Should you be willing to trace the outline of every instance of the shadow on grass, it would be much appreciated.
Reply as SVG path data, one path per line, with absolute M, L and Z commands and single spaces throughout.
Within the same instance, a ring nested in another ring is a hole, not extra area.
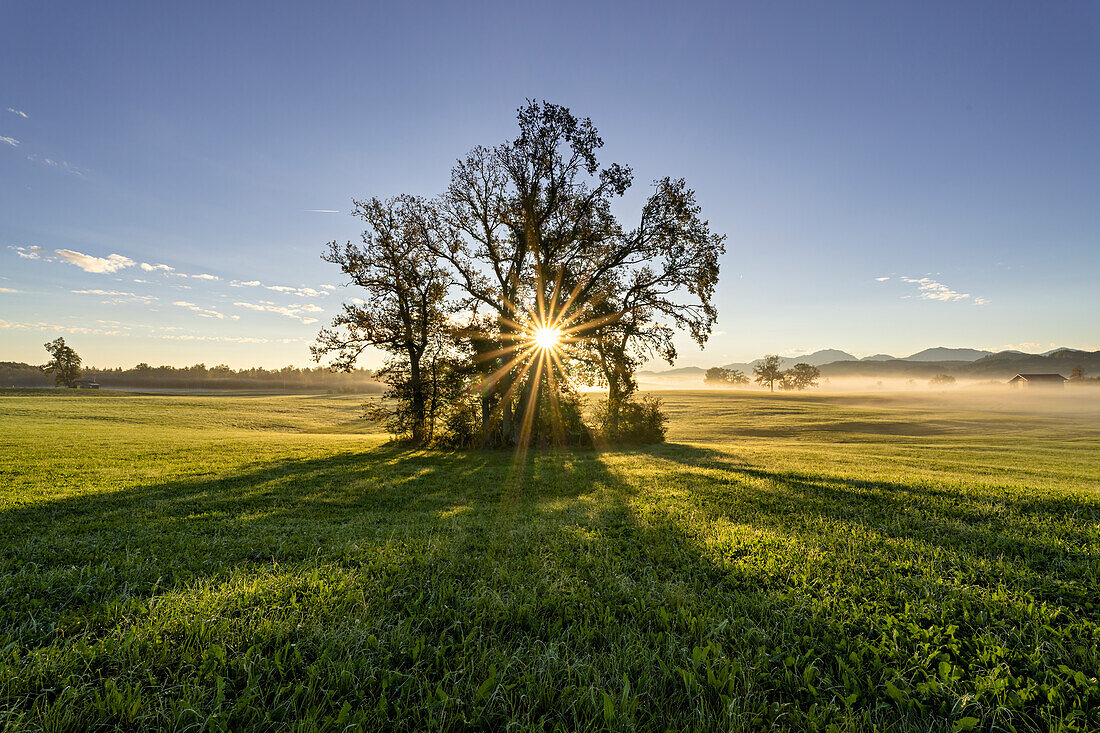
M 1100 501 L 1073 494 L 1024 495 L 987 486 L 941 488 L 923 483 L 851 478 L 794 471 L 776 471 L 747 463 L 726 452 L 690 445 L 669 445 L 650 452 L 669 467 L 670 474 L 691 485 L 698 508 L 712 518 L 731 517 L 740 522 L 811 538 L 826 545 L 831 536 L 844 537 L 857 530 L 867 537 L 949 551 L 972 570 L 987 562 L 984 570 L 1007 565 L 1015 575 L 1035 574 L 1034 595 L 1076 613 L 1100 618 L 1094 602 L 1099 592 L 1100 558 L 1095 551 L 1095 528 L 1100 522 Z M 985 580 L 993 584 L 1000 579 L 991 576 Z
M 138 670 L 158 690 L 195 684 L 201 710 L 232 709 L 240 729 L 262 725 L 249 715 L 280 709 L 294 684 L 295 704 L 335 714 L 345 701 L 357 710 L 375 710 L 375 728 L 502 728 L 516 721 L 532 729 L 613 727 L 650 729 L 654 720 L 679 728 L 808 727 L 811 705 L 840 720 L 940 722 L 960 697 L 1005 706 L 969 679 L 907 707 L 883 692 L 885 682 L 905 686 L 914 658 L 952 642 L 951 617 L 934 622 L 909 610 L 910 590 L 902 580 L 916 554 L 947 567 L 937 549 L 960 553 L 955 566 L 1007 557 L 1087 592 L 1090 558 L 1028 535 L 1023 513 L 1046 512 L 1068 538 L 1084 538 L 1097 506 L 1076 500 L 1033 500 L 1003 516 L 985 505 L 990 496 L 965 497 L 935 487 L 771 471 L 721 452 L 685 445 L 666 445 L 626 453 L 530 452 L 519 467 L 508 452 L 421 452 L 389 447 L 258 465 L 224 476 L 183 478 L 127 490 L 14 507 L 1 514 L 4 634 L 24 648 L 64 646 L 71 637 L 96 639 L 143 621 L 134 609 L 158 594 L 197 595 L 227 578 L 279 570 L 285 589 L 199 603 L 147 632 L 159 663 L 118 655 L 96 661 L 88 686 Z M 1056 629 L 1044 632 L 1010 601 L 990 599 L 945 578 L 946 613 L 1000 614 L 1023 633 L 1050 638 L 1038 666 L 1080 665 Z M 884 543 L 851 560 L 843 585 L 827 586 L 802 551 L 858 531 L 899 541 L 917 538 L 932 550 L 900 551 Z M 194 658 L 214 643 L 257 655 L 222 667 L 232 693 L 223 697 L 213 681 L 193 680 Z M 709 526 L 720 521 L 741 523 L 767 538 L 746 560 L 707 536 Z M 30 710 L 41 686 L 59 689 L 73 683 L 51 667 L 35 682 L 9 688 L 7 706 Z M 972 646 L 954 652 L 975 671 L 984 631 L 974 622 L 957 635 Z M 855 576 L 878 566 L 897 573 L 897 584 Z M 324 569 L 332 598 L 299 572 Z M 294 644 L 303 658 L 287 669 L 274 661 Z M 1079 596 L 1062 594 L 1060 603 L 1079 614 L 1087 610 Z M 232 707 L 248 691 L 256 696 L 254 706 Z M 1033 672 L 1013 666 L 1021 680 Z

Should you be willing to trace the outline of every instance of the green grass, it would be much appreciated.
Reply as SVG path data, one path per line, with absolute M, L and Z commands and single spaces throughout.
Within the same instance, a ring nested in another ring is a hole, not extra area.
M 1014 398 L 783 396 L 717 392 L 669 393 L 670 443 L 640 451 L 530 453 L 517 465 L 513 452 L 412 452 L 391 447 L 358 420 L 356 397 L 143 395 L 0 392 L 0 728 L 14 730 L 160 729 L 207 730 L 503 729 L 520 730 L 806 729 L 811 730 L 1100 730 L 1100 406 L 1071 396 L 1040 402 Z

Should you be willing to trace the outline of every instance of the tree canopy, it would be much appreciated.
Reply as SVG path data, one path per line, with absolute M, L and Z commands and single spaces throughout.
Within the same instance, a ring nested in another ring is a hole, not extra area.
M 464 380 L 464 389 L 455 392 L 441 419 L 475 426 L 482 442 L 514 444 L 535 440 L 560 442 L 581 428 L 575 390 L 580 385 L 607 387 L 606 431 L 612 439 L 620 430 L 619 420 L 636 389 L 635 371 L 652 357 L 675 362 L 674 334 L 685 330 L 700 347 L 706 343 L 717 317 L 713 302 L 725 236 L 711 232 L 693 192 L 683 179 L 666 177 L 656 180 L 634 223 L 622 224 L 612 209 L 634 183 L 629 166 L 598 161 L 603 142 L 590 119 L 576 117 L 568 108 L 545 102 L 530 102 L 518 110 L 518 136 L 494 147 L 477 146 L 455 164 L 444 193 L 429 199 L 397 197 L 400 236 L 380 237 L 377 221 L 366 217 L 372 230 L 360 246 L 331 244 L 327 258 L 372 296 L 363 305 L 349 307 L 319 336 L 314 358 L 333 357 L 333 366 L 348 369 L 366 346 L 380 347 L 411 373 L 415 362 L 408 337 L 438 344 L 449 378 Z M 408 321 L 399 303 L 407 290 L 395 269 L 360 281 L 358 263 L 385 260 L 391 240 L 402 242 L 404 268 L 416 267 L 418 284 L 432 283 L 431 306 L 421 298 L 425 322 Z M 408 430 L 408 436 L 421 443 L 427 433 Z M 460 395 L 476 396 L 476 406 Z
M 41 367 L 42 371 L 48 374 L 53 373 L 55 381 L 55 386 L 74 387 L 82 375 L 81 370 L 82 359 L 72 348 L 68 346 L 63 337 L 59 337 L 43 346 L 52 357 L 46 364 Z

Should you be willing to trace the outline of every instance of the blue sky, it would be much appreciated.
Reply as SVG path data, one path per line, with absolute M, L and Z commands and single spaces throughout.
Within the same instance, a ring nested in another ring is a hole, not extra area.
M 514 111 L 527 97 L 555 101 L 592 118 L 606 141 L 602 160 L 632 164 L 638 182 L 618 212 L 630 223 L 655 177 L 686 176 L 714 229 L 729 235 L 719 294 L 719 330 L 702 354 L 685 343 L 678 365 L 708 365 L 828 347 L 903 355 L 934 345 L 1045 350 L 1053 345 L 1100 349 L 1100 204 L 1100 6 L 1093 3 L 442 3 L 436 4 L 52 3 L 7 1 L 0 9 L 0 360 L 45 361 L 42 344 L 60 334 L 94 365 L 227 363 L 233 366 L 307 364 L 309 341 L 350 292 L 319 254 L 327 240 L 355 238 L 361 229 L 348 214 L 350 198 L 441 191 L 453 161 L 476 144 L 494 144 L 514 136 Z

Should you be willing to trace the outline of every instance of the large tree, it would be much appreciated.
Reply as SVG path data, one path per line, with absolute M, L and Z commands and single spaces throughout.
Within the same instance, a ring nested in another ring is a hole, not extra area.
M 451 240 L 438 242 L 435 254 L 449 263 L 471 316 L 467 335 L 481 359 L 484 413 L 498 412 L 504 441 L 517 441 L 524 423 L 533 419 L 526 409 L 539 387 L 557 391 L 570 373 L 607 386 L 614 413 L 637 387 L 633 376 L 639 364 L 655 355 L 672 362 L 677 354 L 672 338 L 677 329 L 687 329 L 698 344 L 705 344 L 716 317 L 712 301 L 724 237 L 711 233 L 690 190 L 682 179 L 659 179 L 634 228 L 626 230 L 612 213 L 612 204 L 633 184 L 630 168 L 614 163 L 601 167 L 596 154 L 604 144 L 589 118 L 576 118 L 567 108 L 547 103 L 529 103 L 518 111 L 519 136 L 494 148 L 477 147 L 453 168 L 450 186 L 438 203 L 442 218 L 451 226 Z M 540 330 L 561 332 L 563 349 L 537 348 L 531 335 Z
M 402 231 L 411 231 L 409 259 L 431 269 L 430 275 L 454 296 L 438 309 L 452 312 L 454 347 L 473 364 L 469 387 L 479 395 L 482 440 L 505 444 L 520 443 L 534 427 L 554 423 L 541 412 L 559 413 L 574 381 L 607 386 L 611 426 L 637 386 L 633 375 L 640 364 L 653 357 L 675 360 L 674 333 L 685 329 L 700 346 L 706 342 L 717 316 L 712 302 L 724 237 L 711 232 L 692 191 L 682 179 L 664 178 L 656 181 L 633 229 L 622 226 L 611 207 L 633 184 L 630 168 L 617 164 L 600 165 L 597 154 L 603 143 L 591 121 L 555 104 L 530 102 L 518 111 L 518 137 L 492 148 L 476 147 L 454 165 L 446 192 L 430 202 L 417 199 L 402 215 Z M 385 319 L 365 320 L 380 304 L 348 310 L 333 327 L 359 329 L 350 335 L 321 332 L 319 353 L 338 352 L 338 365 L 350 366 L 364 345 L 389 345 L 412 370 L 416 349 L 406 337 L 392 338 L 401 329 L 377 326 L 381 322 L 411 330 L 401 316 L 401 287 L 394 284 L 395 272 L 382 272 L 368 279 L 390 314 Z M 333 247 L 330 259 L 348 271 L 354 252 Z
M 49 362 L 41 367 L 42 371 L 54 374 L 56 386 L 75 387 L 82 374 L 81 369 L 82 359 L 73 349 L 66 344 L 64 339 L 60 337 L 44 345 L 51 358 Z
M 321 330 L 311 350 L 316 361 L 330 356 L 332 367 L 349 372 L 362 352 L 370 346 L 382 350 L 390 357 L 378 376 L 389 385 L 387 419 L 394 433 L 417 444 L 431 441 L 441 402 L 441 388 L 451 341 L 447 296 L 449 277 L 436 258 L 429 241 L 439 238 L 440 227 L 428 203 L 414 197 L 403 196 L 383 201 L 376 198 L 354 202 L 354 214 L 367 222 L 361 244 L 331 242 L 322 258 L 339 266 L 352 284 L 363 289 L 365 297 L 345 304 L 330 326 Z

